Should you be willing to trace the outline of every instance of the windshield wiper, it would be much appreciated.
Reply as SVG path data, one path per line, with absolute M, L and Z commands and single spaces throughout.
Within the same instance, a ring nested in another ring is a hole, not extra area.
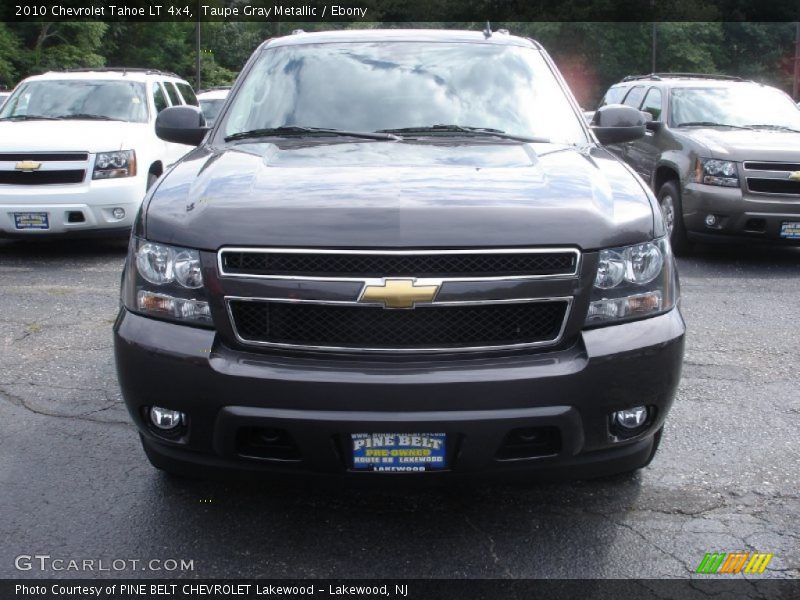
M 117 119 L 103 115 L 83 113 L 76 113 L 74 114 L 61 115 L 54 118 L 61 120 L 73 119 L 86 120 L 95 120 L 118 121 L 122 119 Z
M 448 125 L 438 124 L 430 126 L 422 126 L 379 130 L 379 132 L 404 134 L 409 133 L 464 133 L 476 136 L 489 136 L 518 141 L 532 143 L 550 143 L 549 138 L 525 136 L 507 133 L 501 130 L 492 128 L 455 125 Z
M 780 125 L 770 124 L 756 124 L 752 125 L 748 125 L 749 128 L 758 129 L 771 129 L 790 132 L 800 133 L 800 130 L 795 129 L 788 127 Z
M 284 126 L 282 127 L 257 129 L 235 133 L 225 137 L 225 142 L 235 140 L 267 137 L 300 136 L 309 134 L 326 135 L 345 137 L 352 137 L 377 140 L 397 140 L 402 139 L 398 136 L 387 132 L 363 132 L 345 131 L 336 129 L 298 126 Z
M 714 127 L 727 127 L 739 129 L 751 129 L 751 126 L 741 126 L 729 124 L 713 122 L 711 121 L 697 121 L 693 122 L 687 122 L 678 124 L 677 127 L 697 126 Z
M 0 120 L 56 120 L 59 118 L 55 117 L 42 115 L 14 115 L 12 116 L 2 117 Z

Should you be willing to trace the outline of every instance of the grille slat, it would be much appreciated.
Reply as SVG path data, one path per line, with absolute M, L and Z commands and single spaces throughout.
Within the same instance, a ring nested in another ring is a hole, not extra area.
M 578 255 L 572 251 L 555 251 L 536 253 L 513 252 L 501 253 L 431 253 L 418 254 L 304 253 L 257 251 L 223 250 L 221 263 L 225 274 L 245 276 L 352 277 L 390 277 L 395 276 L 428 277 L 490 277 L 527 276 L 559 276 L 575 274 Z
M 770 171 L 783 172 L 791 172 L 800 170 L 800 163 L 765 162 L 747 161 L 743 163 L 745 170 Z
M 0 153 L 0 161 L 18 161 L 27 160 L 42 161 L 65 162 L 71 162 L 88 161 L 88 153 L 65 152 L 67 153 L 18 153 Z
M 747 184 L 750 191 L 761 193 L 793 195 L 800 195 L 800 181 L 794 181 L 786 179 L 762 178 L 747 178 Z
M 411 310 L 387 310 L 382 308 L 247 300 L 230 300 L 229 305 L 235 328 L 240 338 L 248 342 L 308 347 L 349 348 L 360 350 L 402 349 L 407 350 L 478 348 L 554 342 L 559 337 L 569 304 L 567 300 L 473 305 L 421 306 Z
M 57 171 L 36 171 L 32 172 L 12 171 L 0 171 L 0 184 L 15 185 L 38 185 L 57 184 L 80 183 L 84 180 L 85 170 L 59 170 Z

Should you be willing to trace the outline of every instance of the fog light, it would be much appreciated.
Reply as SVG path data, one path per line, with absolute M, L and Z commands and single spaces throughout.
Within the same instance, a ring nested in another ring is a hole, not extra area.
M 614 423 L 627 430 L 634 430 L 639 428 L 647 422 L 648 416 L 648 409 L 644 406 L 638 406 L 632 408 L 612 413 L 612 419 Z
M 126 213 L 124 209 L 120 207 L 117 207 L 112 210 L 112 214 L 115 219 L 120 219 L 124 218 Z
M 160 407 L 153 406 L 149 412 L 151 422 L 156 428 L 167 431 L 175 429 L 185 423 L 185 414 L 181 412 Z
M 705 218 L 705 222 L 706 226 L 712 228 L 717 226 L 718 224 L 718 219 L 716 215 L 712 214 L 708 214 Z

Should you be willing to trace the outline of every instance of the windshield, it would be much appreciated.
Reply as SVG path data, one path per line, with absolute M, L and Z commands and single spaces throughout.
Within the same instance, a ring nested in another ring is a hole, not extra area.
M 54 118 L 96 118 L 135 122 L 146 122 L 148 118 L 145 89 L 143 83 L 137 82 L 102 80 L 40 80 L 25 83 L 7 100 L 0 112 L 0 118 L 31 118 L 35 117 Z
M 788 96 L 776 89 L 750 84 L 738 84 L 733 86 L 716 88 L 707 87 L 697 88 L 673 88 L 671 95 L 671 116 L 672 126 L 676 127 L 687 124 L 717 124 L 744 127 L 758 125 L 762 126 L 800 130 L 800 112 Z
M 199 99 L 199 103 L 207 123 L 210 127 L 215 122 L 225 101 L 224 99 Z
M 361 42 L 285 46 L 263 51 L 235 98 L 221 129 L 226 137 L 242 132 L 296 126 L 367 132 L 450 125 L 493 129 L 519 136 L 546 138 L 553 142 L 580 143 L 588 141 L 584 131 L 564 92 L 539 51 L 508 45 L 463 43 Z

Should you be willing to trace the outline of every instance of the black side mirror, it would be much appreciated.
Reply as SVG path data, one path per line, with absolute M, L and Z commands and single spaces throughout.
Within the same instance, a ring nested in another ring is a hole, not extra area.
M 657 132 L 662 128 L 663 124 L 662 122 L 653 120 L 649 120 L 645 122 L 645 127 L 648 131 Z
M 615 144 L 637 140 L 645 135 L 645 118 L 639 110 L 629 106 L 617 104 L 609 104 L 598 109 L 593 116 L 591 127 L 596 136 L 601 144 Z
M 645 111 L 640 111 L 643 117 L 645 122 L 645 129 L 652 132 L 656 132 L 660 130 L 662 126 L 662 123 L 654 120 L 654 117 L 652 113 Z
M 209 129 L 206 125 L 206 121 L 200 108 L 192 105 L 169 107 L 161 111 L 157 116 L 155 125 L 156 135 L 164 141 L 195 146 L 201 143 Z

